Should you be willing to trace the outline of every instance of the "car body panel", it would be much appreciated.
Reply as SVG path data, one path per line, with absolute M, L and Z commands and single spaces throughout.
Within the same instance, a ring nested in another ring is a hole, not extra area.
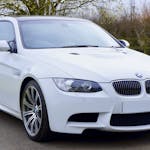
M 36 56 L 37 61 L 40 60 L 44 62 L 47 64 L 52 64 L 62 70 L 60 64 L 63 64 L 63 71 L 67 72 L 68 73 L 75 78 L 92 80 L 94 78 L 95 81 L 100 82 L 111 82 L 112 80 L 116 80 L 128 78 L 132 78 L 139 79 L 136 75 L 136 73 L 140 73 L 143 74 L 143 79 L 149 78 L 149 74 L 150 72 L 147 68 L 150 61 L 148 56 L 144 54 L 139 53 L 126 48 L 121 49 L 109 48 L 77 48 L 79 49 L 70 48 L 69 50 L 63 49 L 52 49 L 46 50 L 42 53 L 40 53 L 40 50 L 34 52 L 33 50 L 29 55 L 27 51 L 28 58 L 29 57 L 33 55 Z M 44 61 L 40 59 L 44 57 Z M 141 64 L 139 60 L 143 62 Z M 78 53 L 76 54 L 74 56 L 74 53 Z M 31 50 L 26 50 L 29 51 Z M 90 70 L 90 75 L 89 73 Z

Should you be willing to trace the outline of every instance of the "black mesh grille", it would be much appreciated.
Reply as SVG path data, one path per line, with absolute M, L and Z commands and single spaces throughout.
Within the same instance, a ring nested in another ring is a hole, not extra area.
M 147 80 L 145 84 L 146 88 L 146 91 L 149 95 L 150 93 L 150 80 Z
M 96 122 L 98 118 L 98 113 L 82 113 L 80 114 L 75 114 L 71 116 L 68 120 L 68 121 L 73 122 Z
M 118 82 L 114 82 L 113 85 L 114 88 L 117 93 L 123 95 L 130 95 L 128 96 L 133 95 L 139 95 L 141 92 L 141 86 L 139 82 L 137 81 L 116 81 Z
M 113 126 L 136 126 L 145 125 L 149 125 L 150 123 L 150 113 L 139 113 L 135 114 L 113 114 L 111 118 L 110 124 Z

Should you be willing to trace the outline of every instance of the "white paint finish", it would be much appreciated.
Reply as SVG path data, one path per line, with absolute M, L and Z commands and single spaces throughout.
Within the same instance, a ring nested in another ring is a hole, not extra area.
M 28 50 L 23 48 L 21 41 L 17 20 L 15 18 L 5 17 L 0 19 L 1 20 L 7 20 L 13 23 L 15 30 L 18 53 L 16 54 L 5 52 L 0 52 L 0 109 L 21 119 L 19 98 L 22 81 L 27 77 L 31 77 L 37 81 L 43 92 L 45 99 L 47 108 L 50 127 L 53 131 L 68 133 L 82 133 L 86 128 L 114 131 L 130 131 L 149 130 L 150 126 L 122 127 L 114 127 L 110 126 L 110 118 L 113 113 L 137 113 L 150 111 L 150 96 L 144 91 L 144 83 L 146 79 L 150 79 L 150 69 L 149 71 L 150 61 L 149 56 L 140 53 L 127 48 L 118 49 L 114 48 L 72 48 L 62 49 Z M 60 91 L 53 82 L 52 77 L 71 78 L 90 80 L 97 82 L 101 85 L 103 91 L 95 93 L 72 93 Z M 139 80 L 142 86 L 142 93 L 138 96 L 126 97 L 128 96 L 122 96 L 116 93 L 111 83 L 116 80 L 124 80 Z M 99 113 L 99 117 L 97 123 L 78 123 L 68 122 L 68 118 L 72 115 L 78 113 Z M 144 75 L 141 79 L 136 76 L 137 73 Z M 73 55 L 70 53 L 77 53 L 80 55 Z
M 58 68 L 72 76 L 81 79 L 87 79 L 91 80 L 93 79 L 98 82 L 110 82 L 113 80 L 123 79 L 128 78 L 135 78 L 140 79 L 135 76 L 135 73 L 141 73 L 144 75 L 143 79 L 148 78 L 149 78 L 149 70 L 146 69 L 150 66 L 149 65 L 150 61 L 148 56 L 145 55 L 138 52 L 131 51 L 130 49 L 99 48 L 79 48 L 77 49 L 74 48 L 70 49 L 53 49 L 45 50 L 42 54 L 40 50 L 34 51 L 26 50 L 25 55 L 29 57 L 35 56 L 36 61 L 41 62 L 45 62 L 45 64 L 53 65 Z M 79 54 L 80 55 L 72 55 L 73 51 L 75 54 L 75 52 Z M 62 67 L 62 63 L 63 65 L 63 70 Z
M 150 100 L 148 98 L 148 100 L 134 101 L 129 101 L 123 102 L 123 113 L 132 113 L 145 112 L 149 112 L 150 110 L 149 111 L 150 107 L 149 109 L 150 104 Z

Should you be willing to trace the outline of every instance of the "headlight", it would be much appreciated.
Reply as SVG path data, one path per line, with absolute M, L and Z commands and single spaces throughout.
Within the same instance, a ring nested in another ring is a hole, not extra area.
M 53 78 L 54 81 L 57 87 L 61 90 L 67 92 L 79 92 L 90 93 L 95 92 L 102 91 L 102 89 L 98 83 L 96 82 L 84 80 L 75 79 L 71 79 L 57 78 Z

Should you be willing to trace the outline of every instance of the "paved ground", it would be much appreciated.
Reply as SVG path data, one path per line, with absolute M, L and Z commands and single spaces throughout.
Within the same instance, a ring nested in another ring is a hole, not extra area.
M 134 149 L 139 150 L 149 150 L 150 148 L 150 132 L 129 134 L 109 134 L 98 132 L 95 133 L 93 132 L 89 134 L 76 136 L 77 135 L 59 135 L 55 140 L 44 143 L 36 143 L 28 139 L 25 132 L 24 131 L 22 123 L 18 120 L 2 112 L 0 112 L 0 150 L 110 150 L 119 150 L 123 149 L 128 150 Z

